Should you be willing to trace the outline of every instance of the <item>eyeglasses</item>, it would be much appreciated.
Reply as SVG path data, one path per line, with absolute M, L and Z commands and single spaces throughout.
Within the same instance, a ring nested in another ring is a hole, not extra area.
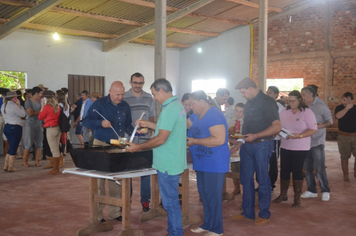
M 143 82 L 134 82 L 136 81 L 132 82 L 133 84 L 138 85 L 143 85 L 145 83 Z

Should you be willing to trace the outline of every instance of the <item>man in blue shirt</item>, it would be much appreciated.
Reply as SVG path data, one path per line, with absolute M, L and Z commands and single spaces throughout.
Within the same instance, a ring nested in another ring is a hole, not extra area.
M 114 81 L 109 90 L 109 95 L 96 100 L 91 107 L 83 121 L 83 126 L 88 128 L 94 130 L 94 139 L 93 146 L 109 146 L 110 139 L 119 139 L 111 127 L 113 127 L 120 137 L 124 137 L 126 132 L 130 136 L 133 130 L 130 107 L 123 99 L 125 91 L 125 89 L 122 82 L 118 81 Z M 109 195 L 110 197 L 121 198 L 121 186 L 114 181 L 108 179 Z M 110 219 L 122 220 L 121 213 L 121 208 L 116 206 L 109 206 L 109 210 L 108 214 Z M 105 179 L 98 179 L 98 189 L 100 195 L 106 195 L 105 190 Z M 99 204 L 98 215 L 98 219 L 102 222 L 106 222 L 103 218 L 103 209 L 106 204 Z M 103 119 L 96 111 L 98 111 L 101 115 L 108 120 Z
M 74 127 L 80 122 L 87 116 L 89 110 L 93 103 L 91 99 L 89 99 L 89 93 L 87 90 L 83 90 L 81 96 L 83 100 L 83 103 L 81 108 L 80 115 L 74 123 L 73 126 Z M 89 142 L 92 136 L 92 133 L 90 128 L 83 124 L 82 130 L 82 134 L 83 138 L 84 146 L 87 147 L 89 146 Z

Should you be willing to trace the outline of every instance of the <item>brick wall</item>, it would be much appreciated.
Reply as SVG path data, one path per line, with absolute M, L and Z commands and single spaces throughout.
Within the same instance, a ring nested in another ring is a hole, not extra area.
M 330 30 L 331 36 L 331 49 L 347 49 L 356 48 L 356 1 L 352 0 L 333 0 L 331 4 L 331 26 Z
M 269 22 L 268 27 L 268 55 L 270 58 L 277 55 L 300 55 L 311 52 L 323 52 L 329 50 L 326 46 L 326 38 L 330 40 L 330 50 L 334 51 L 343 50 L 356 50 L 356 2 L 353 0 L 330 0 L 330 32 L 327 38 L 327 14 L 328 9 L 325 3 L 321 3 L 307 9 L 297 12 L 292 13 L 292 22 L 289 24 L 289 16 L 284 16 Z M 304 78 L 304 85 L 315 84 L 319 87 L 318 93 L 321 99 L 324 99 L 324 88 L 327 88 L 326 102 L 333 114 L 336 106 L 341 104 L 341 98 L 342 94 L 348 91 L 353 93 L 356 98 L 356 52 L 354 56 L 348 57 L 340 55 L 331 59 L 330 65 L 326 65 L 324 57 L 318 57 L 306 59 L 288 59 L 268 61 L 267 70 L 267 78 Z M 258 56 L 254 57 L 253 73 L 252 77 L 257 83 L 258 73 Z M 254 28 L 254 50 L 256 56 L 258 52 L 258 27 Z M 329 76 L 325 85 L 325 67 L 329 68 Z M 337 120 L 333 126 L 337 128 Z
M 323 7 L 319 7 L 317 8 L 308 9 L 292 15 L 292 20 L 289 24 L 289 16 L 285 16 L 279 19 L 269 22 L 268 27 L 268 55 L 301 52 L 306 52 L 323 50 L 324 46 L 325 30 L 325 17 L 323 14 Z M 255 51 L 258 51 L 258 28 L 254 28 L 254 43 Z

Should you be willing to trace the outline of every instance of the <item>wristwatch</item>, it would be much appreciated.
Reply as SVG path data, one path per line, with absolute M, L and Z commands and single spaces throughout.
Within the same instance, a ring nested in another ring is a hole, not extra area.
M 303 138 L 303 135 L 301 134 L 300 133 L 299 138 Z

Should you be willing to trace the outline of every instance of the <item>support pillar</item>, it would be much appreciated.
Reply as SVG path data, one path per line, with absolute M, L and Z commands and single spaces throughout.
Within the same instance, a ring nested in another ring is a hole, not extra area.
M 259 11 L 259 49 L 258 70 L 258 87 L 263 91 L 267 90 L 266 89 L 267 69 L 267 40 L 268 18 L 268 0 L 259 0 L 259 6 L 260 4 Z

